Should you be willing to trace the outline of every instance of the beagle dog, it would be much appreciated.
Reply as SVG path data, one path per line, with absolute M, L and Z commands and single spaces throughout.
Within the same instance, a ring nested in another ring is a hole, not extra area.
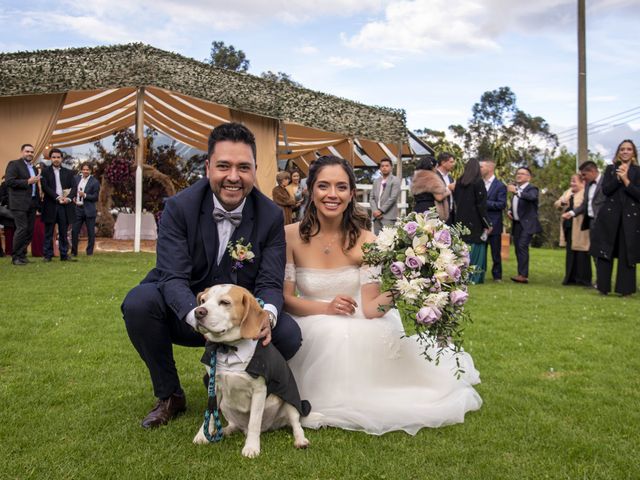
M 235 285 L 224 284 L 211 287 L 198 294 L 197 299 L 198 306 L 195 311 L 196 329 L 207 338 L 207 350 L 202 358 L 209 374 L 209 355 L 216 355 L 216 393 L 219 407 L 228 424 L 223 430 L 223 435 L 228 436 L 237 431 L 245 432 L 246 439 L 242 452 L 243 456 L 253 458 L 260 454 L 260 432 L 291 425 L 295 448 L 306 448 L 309 444 L 300 423 L 300 416 L 309 414 L 310 404 L 301 400 L 292 374 L 284 359 L 273 345 L 262 346 L 262 342 L 254 340 L 258 335 L 263 321 L 267 314 L 248 290 Z M 194 444 L 207 444 L 203 423 L 193 440 Z M 218 347 L 221 343 L 228 346 L 229 351 L 222 353 Z M 214 433 L 215 426 L 212 420 L 209 426 L 210 434 Z

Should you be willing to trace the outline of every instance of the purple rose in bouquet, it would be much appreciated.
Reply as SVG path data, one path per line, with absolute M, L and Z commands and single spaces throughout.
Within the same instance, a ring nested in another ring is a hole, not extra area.
M 413 221 L 408 221 L 403 228 L 406 233 L 412 238 L 415 234 L 418 228 L 418 226 L 417 222 Z
M 425 306 L 418 311 L 416 315 L 416 322 L 423 324 L 431 324 L 435 322 L 440 319 L 442 313 L 437 307 L 433 306 Z
M 390 266 L 390 270 L 395 277 L 398 278 L 402 278 L 405 267 L 404 263 L 399 261 L 395 261 L 397 262 L 393 262 Z
M 460 280 L 461 270 L 457 266 L 453 265 L 449 265 L 445 269 L 447 273 L 452 280 L 456 282 Z
M 462 290 L 457 289 L 450 292 L 450 300 L 453 305 L 460 306 L 466 303 L 466 302 L 468 298 L 468 293 Z
M 414 256 L 408 256 L 406 260 L 405 261 L 406 266 L 414 270 L 417 270 L 421 268 L 423 264 L 422 260 L 418 257 Z
M 434 235 L 434 241 L 436 245 L 441 248 L 445 248 L 451 246 L 452 241 L 450 232 L 445 229 L 437 231 Z

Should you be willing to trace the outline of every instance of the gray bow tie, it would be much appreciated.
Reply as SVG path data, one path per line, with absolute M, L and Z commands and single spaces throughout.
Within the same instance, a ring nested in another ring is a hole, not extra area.
M 213 214 L 213 218 L 216 223 L 218 223 L 224 220 L 228 220 L 235 228 L 241 223 L 242 217 L 242 212 L 228 212 L 222 209 L 218 208 L 214 208 Z

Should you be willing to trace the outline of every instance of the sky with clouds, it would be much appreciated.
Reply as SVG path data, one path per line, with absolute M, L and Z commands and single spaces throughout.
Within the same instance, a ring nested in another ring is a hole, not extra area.
M 306 87 L 366 103 L 406 109 L 409 128 L 445 129 L 452 124 L 466 124 L 473 105 L 485 91 L 508 85 L 516 94 L 518 107 L 530 114 L 544 117 L 567 145 L 574 147 L 573 131 L 577 115 L 577 0 L 272 0 L 268 2 L 260 0 L 137 0 L 123 1 L 91 0 L 4 0 L 0 6 L 0 52 L 141 42 L 201 60 L 208 58 L 211 42 L 219 39 L 244 51 L 251 62 L 250 73 L 258 75 L 265 70 L 284 71 Z M 640 0 L 587 0 L 587 61 L 589 122 L 593 124 L 590 148 L 607 154 L 624 135 L 640 141 L 640 43 L 637 32 L 640 21 Z

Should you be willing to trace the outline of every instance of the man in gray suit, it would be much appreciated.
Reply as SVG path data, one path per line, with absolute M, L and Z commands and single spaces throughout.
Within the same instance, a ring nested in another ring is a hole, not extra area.
M 392 162 L 389 158 L 384 158 L 380 161 L 379 168 L 381 176 L 374 181 L 372 191 L 370 202 L 373 218 L 374 233 L 378 234 L 384 225 L 394 225 L 398 215 L 397 203 L 401 188 L 399 179 L 391 174 L 392 168 Z

